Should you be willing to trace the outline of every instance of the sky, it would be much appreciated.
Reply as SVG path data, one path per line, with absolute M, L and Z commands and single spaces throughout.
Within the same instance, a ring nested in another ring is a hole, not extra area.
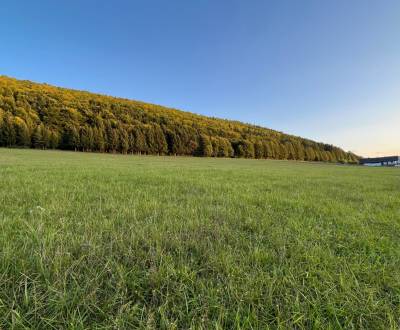
M 2 46 L 0 50 L 0 74 L 60 86 L 150 102 L 209 116 L 238 120 L 259 125 L 322 142 L 333 144 L 363 156 L 392 155 L 400 153 L 400 0 L 337 0 L 331 1 L 309 0 L 196 0 L 78 0 L 60 1 L 48 0 L 26 1 L 14 0 L 1 3 L 0 35 Z

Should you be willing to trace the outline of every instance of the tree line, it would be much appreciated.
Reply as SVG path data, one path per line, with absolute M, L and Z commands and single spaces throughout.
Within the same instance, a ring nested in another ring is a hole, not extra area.
M 44 84 L 38 84 L 27 81 L 22 81 L 2 76 L 0 80 L 0 147 L 21 147 L 43 149 L 58 149 L 91 152 L 103 152 L 129 154 L 170 155 L 185 155 L 215 157 L 263 158 L 354 163 L 358 161 L 358 156 L 331 145 L 320 143 L 261 127 L 238 122 L 207 117 L 151 104 L 90 93 L 54 87 Z

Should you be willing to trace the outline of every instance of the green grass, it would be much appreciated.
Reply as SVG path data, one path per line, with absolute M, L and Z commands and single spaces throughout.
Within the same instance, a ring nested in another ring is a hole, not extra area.
M 331 329 L 349 328 L 370 329 L 398 329 L 400 325 L 400 168 L 371 168 L 279 161 L 109 155 L 51 151 L 0 149 L 0 329 L 130 329 L 135 328 L 188 329 L 264 329 L 268 328 Z

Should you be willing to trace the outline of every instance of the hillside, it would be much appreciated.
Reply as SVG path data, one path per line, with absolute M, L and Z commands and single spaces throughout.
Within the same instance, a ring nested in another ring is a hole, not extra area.
M 147 103 L 56 87 L 0 76 L 0 146 L 88 151 L 170 155 L 183 155 L 225 157 L 261 158 L 341 162 L 357 162 L 357 156 L 331 145 L 320 143 L 261 127 L 234 121 L 211 118 Z

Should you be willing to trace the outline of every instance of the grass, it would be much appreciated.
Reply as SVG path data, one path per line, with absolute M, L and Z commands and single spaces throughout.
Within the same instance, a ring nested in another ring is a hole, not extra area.
M 162 329 L 259 329 L 316 328 L 398 329 L 400 325 L 400 168 L 371 168 L 279 161 L 109 155 L 68 152 L 0 149 L 0 329 L 114 329 L 151 328 Z

